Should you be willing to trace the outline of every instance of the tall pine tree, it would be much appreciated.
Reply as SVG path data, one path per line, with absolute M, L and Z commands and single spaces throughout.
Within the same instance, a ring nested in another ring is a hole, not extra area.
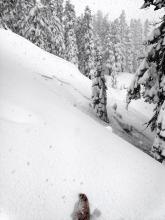
M 120 26 L 120 41 L 122 54 L 120 55 L 122 56 L 121 61 L 122 72 L 124 72 L 126 69 L 126 55 L 127 57 L 126 48 L 126 32 L 128 27 L 126 21 L 126 15 L 124 10 L 123 10 L 119 18 Z
M 91 11 L 88 6 L 87 8 L 86 6 L 83 21 L 83 32 L 84 36 L 83 40 L 84 48 L 84 75 L 91 79 L 94 73 L 94 47 L 93 30 L 93 25 Z
M 108 34 L 110 30 L 110 23 L 108 19 L 108 15 L 106 15 L 104 16 L 102 12 L 100 10 L 94 15 L 93 22 L 94 36 L 95 36 L 99 37 L 103 51 L 104 52 L 106 48 L 106 37 Z
M 109 123 L 108 115 L 106 105 L 107 107 L 107 96 L 106 92 L 107 88 L 102 66 L 103 66 L 102 61 L 102 55 L 101 50 L 99 44 L 98 44 L 96 45 L 95 46 L 95 62 L 96 70 L 93 76 L 92 81 L 92 106 L 96 114 L 99 118 L 107 123 Z
M 14 11 L 17 1 L 18 0 L 12 1 L 6 1 L 0 0 L 0 22 L 2 26 L 8 26 L 8 28 L 13 29 L 14 27 L 14 21 L 15 23 L 14 15 Z
M 133 39 L 131 37 L 130 28 L 128 27 L 126 31 L 125 42 L 126 58 L 126 71 L 130 72 L 128 73 L 133 73 Z
M 141 59 L 140 58 L 144 56 L 144 50 L 145 48 L 143 44 L 143 31 L 142 24 L 139 18 L 138 20 L 136 19 L 131 19 L 130 26 L 130 31 L 132 40 L 133 52 L 133 71 L 136 72 L 141 61 Z
M 156 129 L 157 133 L 153 144 L 152 151 L 154 157 L 158 160 L 162 162 L 165 158 L 165 15 L 162 20 L 160 25 L 153 31 L 147 42 L 149 46 L 146 56 L 140 66 L 129 89 L 127 99 L 128 104 L 132 99 L 136 99 L 141 97 L 142 95 L 146 102 L 153 103 L 156 105 L 153 116 L 147 125 L 150 125 L 152 129 Z M 142 9 L 153 5 L 157 11 L 162 8 L 165 8 L 165 4 L 164 0 L 155 0 L 153 1 L 149 0 L 145 0 Z M 141 85 L 143 85 L 143 93 L 141 93 Z
M 32 7 L 34 7 L 35 1 L 36 0 L 28 0 L 30 1 L 22 0 L 15 0 L 11 1 L 0 1 L 0 19 L 2 22 L 4 24 L 10 29 L 14 32 L 18 34 L 21 34 L 21 31 L 23 27 L 24 23 L 26 23 L 26 19 L 29 12 Z
M 83 19 L 83 15 L 81 15 L 81 16 L 77 18 L 76 22 L 75 31 L 76 35 L 76 39 L 78 50 L 78 69 L 79 67 L 80 72 L 84 74 L 85 65 L 84 64 L 84 34 Z
M 64 41 L 64 33 L 63 26 L 60 21 L 60 20 L 56 15 L 56 10 L 53 10 L 54 4 L 52 4 L 52 0 L 51 0 L 47 2 L 43 2 L 43 4 L 40 3 L 36 1 L 35 5 L 30 11 L 23 26 L 21 35 L 28 39 L 34 43 L 38 46 L 47 51 L 61 57 L 64 57 L 65 48 Z
M 114 49 L 111 37 L 111 33 L 109 31 L 109 33 L 106 37 L 106 49 L 104 53 L 104 57 L 106 66 L 108 69 L 109 75 L 114 71 L 115 63 L 115 58 Z
M 150 23 L 148 19 L 146 19 L 144 25 L 144 32 L 143 30 L 144 34 L 143 32 L 144 36 L 144 40 L 145 50 L 147 50 L 147 47 L 146 42 L 150 32 Z
M 111 26 L 111 32 L 112 36 L 111 37 L 114 49 L 115 63 L 115 68 L 117 72 L 122 72 L 122 56 L 123 58 L 122 50 L 122 46 L 120 36 L 120 24 L 119 19 L 115 19 Z
M 48 6 L 49 4 L 49 9 L 51 10 L 52 14 L 56 16 L 59 20 L 61 23 L 63 20 L 63 15 L 64 11 L 63 6 L 63 0 L 41 0 L 41 1 L 43 5 L 47 5 Z
M 43 0 L 39 1 L 35 0 L 15 0 L 11 1 L 0 1 L 0 17 L 3 23 L 9 28 L 16 33 L 28 39 L 34 43 L 38 46 L 47 51 L 59 56 L 64 57 L 64 33 L 62 21 L 63 10 L 62 5 L 63 0 L 49 0 L 47 1 Z
M 69 61 L 76 65 L 78 65 L 78 51 L 76 38 L 75 29 L 75 25 L 76 17 L 74 7 L 70 2 L 71 1 L 67 0 L 66 2 L 64 14 L 64 24 L 65 42 L 65 58 Z

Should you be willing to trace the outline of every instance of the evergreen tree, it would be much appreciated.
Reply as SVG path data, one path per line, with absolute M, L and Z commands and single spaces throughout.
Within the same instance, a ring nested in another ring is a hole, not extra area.
M 112 42 L 112 36 L 109 32 L 109 34 L 106 39 L 106 45 L 107 43 L 106 49 L 104 54 L 106 67 L 108 70 L 110 76 L 111 74 L 111 84 L 112 88 L 116 88 L 117 86 L 117 73 L 115 57 L 114 50 L 114 46 Z
M 136 46 L 136 40 L 137 36 L 136 31 L 136 19 L 131 19 L 130 24 L 130 30 L 132 42 L 133 52 L 133 72 L 137 72 L 136 71 L 138 67 L 138 56 Z
M 119 18 L 120 28 L 119 32 L 120 30 L 120 38 L 121 42 L 124 42 L 125 41 L 125 37 L 127 28 L 126 17 L 125 11 L 123 9 L 122 12 Z
M 96 36 L 100 38 L 101 40 L 102 36 L 102 30 L 103 24 L 102 26 L 103 22 L 103 15 L 102 11 L 98 10 L 96 14 L 94 15 L 93 20 L 93 26 L 94 36 Z
M 113 45 L 111 38 L 111 36 L 110 31 L 106 38 L 106 49 L 104 55 L 105 62 L 106 66 L 108 69 L 109 75 L 113 72 L 115 64 L 115 57 Z
M 63 0 L 41 0 L 42 4 L 46 6 L 49 6 L 49 8 L 54 16 L 56 16 L 59 20 L 61 23 L 63 20 L 63 15 L 64 11 L 63 6 Z
M 165 16 L 164 16 L 161 23 L 153 32 L 149 38 L 147 42 L 149 46 L 146 56 L 140 66 L 130 87 L 128 93 L 127 100 L 128 104 L 132 99 L 137 99 L 142 95 L 146 102 L 153 103 L 156 105 L 153 116 L 147 125 L 151 125 L 151 129 L 157 129 L 157 134 L 153 145 L 152 150 L 154 156 L 157 160 L 162 161 L 165 157 Z M 156 11 L 157 10 L 165 7 L 164 0 L 157 1 L 145 0 L 144 5 L 141 7 L 144 8 L 151 6 L 149 5 L 154 5 Z M 141 94 L 141 85 L 143 85 L 143 91 Z
M 112 68 L 111 79 L 111 87 L 115 89 L 117 88 L 117 76 L 118 74 L 116 65 L 114 64 Z
M 108 15 L 106 15 L 103 17 L 102 26 L 102 30 L 101 39 L 103 50 L 104 52 L 106 49 L 106 35 L 107 37 L 110 31 L 110 23 L 108 19 Z
M 96 37 L 95 35 L 94 46 L 94 65 L 96 68 L 96 70 L 98 65 L 99 67 L 99 63 L 102 67 L 102 60 L 103 62 L 102 55 L 102 46 L 101 41 L 98 35 Z
M 57 5 L 56 10 L 56 15 L 59 19 L 61 23 L 63 20 L 63 0 L 56 0 L 57 4 L 56 2 Z
M 133 45 L 132 41 L 133 41 L 131 37 L 131 35 L 129 27 L 128 27 L 126 32 L 125 45 L 126 49 L 125 47 L 126 53 L 126 71 L 128 71 L 130 73 L 134 72 L 133 71 Z
M 119 19 L 115 19 L 111 26 L 111 37 L 114 49 L 115 61 L 115 66 L 116 72 L 123 72 L 124 70 L 124 60 L 123 47 L 123 43 L 121 41 L 120 21 Z
M 116 72 L 122 72 L 122 59 L 123 55 L 122 50 L 122 44 L 121 43 L 117 43 L 114 45 L 114 49 L 115 61 Z
M 86 7 L 85 10 L 85 12 L 83 20 L 83 30 L 84 36 L 83 40 L 84 48 L 84 75 L 85 75 L 91 79 L 93 74 L 94 74 L 94 47 L 93 30 L 91 10 L 90 11 L 89 7 Z
M 136 43 L 138 54 L 138 59 L 139 57 L 138 62 L 138 66 L 139 66 L 141 62 L 141 58 L 145 57 L 144 56 L 144 48 L 145 50 L 143 43 L 143 27 L 142 23 L 140 19 L 138 19 L 137 22 L 137 30 L 136 28 L 137 32 L 137 39 Z
M 29 13 L 22 29 L 21 35 L 28 39 L 35 44 L 43 49 L 44 49 L 49 52 L 61 57 L 64 57 L 64 51 L 65 47 L 64 42 L 64 34 L 63 27 L 59 19 L 55 14 L 55 12 L 52 8 L 53 6 L 51 0 L 44 5 L 36 2 L 34 7 L 31 9 Z
M 76 35 L 76 38 L 78 50 L 78 67 L 80 71 L 80 72 L 84 74 L 85 70 L 84 57 L 84 34 L 83 19 L 83 15 L 79 17 L 78 16 L 76 23 L 75 31 Z
M 106 47 L 106 37 L 108 34 L 110 30 L 110 23 L 108 19 L 108 15 L 103 16 L 103 14 L 99 9 L 93 19 L 93 26 L 94 36 L 95 36 L 99 37 L 103 51 L 105 51 Z
M 22 28 L 22 24 L 26 22 L 26 16 L 29 12 L 31 7 L 32 8 L 34 5 L 34 0 L 28 0 L 30 1 L 22 0 L 15 0 L 11 1 L 0 1 L 0 18 L 3 24 L 4 24 L 10 29 L 14 32 L 18 34 L 20 34 L 20 29 Z
M 40 5 L 36 3 L 34 7 L 30 10 L 29 15 L 27 18 L 27 22 L 25 23 L 23 23 L 23 27 L 21 33 L 21 35 L 25 37 L 27 39 L 41 48 L 46 50 L 49 44 L 48 37 L 50 35 L 51 31 L 48 25 L 47 16 L 46 17 L 44 16 L 47 12 L 45 7 L 42 6 L 44 5 Z
M 120 43 L 120 24 L 119 19 L 116 19 L 112 22 L 111 27 L 111 34 L 112 36 L 111 37 L 113 45 L 118 44 L 116 43 Z
M 134 41 L 132 41 L 133 51 L 133 71 L 136 72 L 141 61 L 141 59 L 140 58 L 144 56 L 144 52 L 143 39 L 143 33 L 142 24 L 139 18 L 138 20 L 135 19 L 131 19 L 130 26 L 131 39 Z
M 98 52 L 98 50 L 101 57 L 102 59 L 102 43 L 98 35 L 96 35 L 94 39 L 94 63 L 96 59 L 96 55 Z M 97 63 L 94 64 L 97 65 Z
M 62 23 L 60 19 L 63 18 L 58 18 L 56 14 L 61 10 L 56 6 L 62 6 L 62 0 L 49 0 L 47 1 L 43 0 L 39 1 L 35 0 L 15 0 L 11 1 L 0 1 L 0 16 L 3 21 L 7 26 L 9 28 L 14 32 L 28 39 L 34 43 L 38 46 L 47 51 L 59 56 L 64 57 L 64 33 Z M 62 17 L 62 13 L 61 14 Z
M 86 76 L 91 79 L 93 74 L 94 74 L 94 42 L 93 25 L 92 16 L 89 7 L 87 7 L 86 6 L 84 15 L 83 15 L 77 19 L 76 30 L 76 34 L 78 50 L 78 59 L 79 63 L 78 66 L 80 71 Z
M 10 28 L 14 26 L 14 21 L 13 23 L 14 17 L 14 9 L 16 5 L 16 0 L 14 1 L 6 1 L 0 0 L 0 22 L 3 27 L 5 25 L 9 27 L 7 28 Z
M 17 0 L 17 3 L 15 9 L 15 26 L 16 26 L 14 30 L 13 31 L 18 34 L 24 37 L 25 25 L 27 25 L 27 21 L 29 16 L 29 14 L 32 8 L 34 8 L 36 3 L 35 0 L 29 0 L 31 1 L 23 0 Z
M 107 98 L 106 91 L 107 89 L 104 75 L 102 67 L 102 56 L 101 51 L 99 46 L 97 44 L 97 47 L 95 47 L 95 62 L 96 70 L 93 76 L 92 81 L 92 106 L 96 114 L 99 118 L 107 123 L 109 123 L 106 106 L 107 104 Z
M 66 47 L 65 54 L 65 58 L 69 61 L 76 65 L 78 64 L 78 52 L 76 39 L 75 28 L 75 23 L 76 17 L 74 7 L 70 2 L 71 1 L 67 0 L 66 2 L 64 14 L 64 22 L 65 32 L 64 30 L 65 36 L 65 49 Z
M 126 37 L 128 26 L 126 22 L 126 15 L 124 10 L 123 10 L 119 18 L 120 26 L 120 33 L 119 37 L 120 36 L 121 52 L 122 52 L 121 57 L 122 55 L 121 60 L 121 65 L 122 71 L 123 73 L 126 69 L 126 59 L 127 55 L 126 50 Z
M 147 48 L 146 42 L 149 35 L 150 29 L 150 24 L 148 19 L 146 19 L 144 25 L 144 39 L 145 50 L 146 52 Z

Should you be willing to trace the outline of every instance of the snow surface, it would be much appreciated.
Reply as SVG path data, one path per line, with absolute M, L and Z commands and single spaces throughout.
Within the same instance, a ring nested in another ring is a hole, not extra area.
M 96 209 L 101 212 L 100 220 L 165 220 L 165 168 L 160 164 L 113 133 L 109 127 L 102 124 L 90 116 L 90 106 L 91 82 L 80 73 L 75 66 L 38 48 L 26 40 L 9 31 L 0 30 L 0 149 L 0 220 L 63 220 L 70 219 L 79 192 L 86 193 L 89 199 L 91 212 Z M 89 114 L 85 110 L 89 108 Z

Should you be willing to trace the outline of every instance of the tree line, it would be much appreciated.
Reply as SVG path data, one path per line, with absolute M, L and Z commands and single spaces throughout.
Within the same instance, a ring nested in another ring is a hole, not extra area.
M 121 15 L 113 21 L 108 20 L 108 15 L 103 15 L 100 10 L 96 14 L 92 15 L 90 8 L 87 6 L 81 16 L 76 16 L 74 5 L 68 0 L 64 4 L 63 0 L 39 0 L 41 1 L 33 0 L 18 0 L 6 1 L 0 0 L 0 25 L 9 28 L 14 32 L 24 37 L 41 48 L 53 54 L 61 57 L 75 64 L 84 75 L 91 78 L 95 70 L 96 51 L 99 50 L 102 54 L 103 66 L 107 68 L 107 72 L 114 75 L 118 72 L 122 72 L 126 71 L 132 73 L 136 71 L 140 61 L 140 57 L 144 55 L 145 47 L 142 40 L 146 39 L 150 28 L 148 19 L 143 26 L 139 19 L 132 19 L 128 25 L 126 19 L 126 15 L 124 11 L 122 11 Z

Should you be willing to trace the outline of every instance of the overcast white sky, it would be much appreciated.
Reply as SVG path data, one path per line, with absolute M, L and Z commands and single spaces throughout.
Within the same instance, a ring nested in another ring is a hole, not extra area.
M 140 18 L 144 21 L 147 18 L 152 21 L 157 20 L 160 16 L 161 18 L 161 14 L 162 13 L 153 11 L 153 8 L 142 10 L 139 9 L 142 5 L 144 1 L 142 0 L 71 0 L 71 1 L 75 6 L 76 11 L 77 15 L 81 14 L 83 12 L 86 5 L 90 6 L 91 10 L 94 12 L 98 11 L 96 10 L 100 10 L 105 14 L 109 13 L 109 18 L 112 20 L 118 17 L 123 9 L 125 10 L 127 17 L 128 21 L 129 20 L 132 18 Z

